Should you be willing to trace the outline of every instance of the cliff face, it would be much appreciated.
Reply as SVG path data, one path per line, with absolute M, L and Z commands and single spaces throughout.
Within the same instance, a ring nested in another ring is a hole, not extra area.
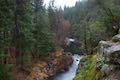
M 74 79 L 75 80 L 120 80 L 120 32 L 119 34 L 114 36 L 110 41 L 100 41 L 97 49 L 94 53 L 96 54 L 83 56 L 83 58 L 82 58 L 78 67 L 79 67 L 77 71 L 77 73 Z M 97 51 L 97 55 L 96 53 Z
M 116 35 L 111 39 L 113 40 L 107 41 L 101 41 L 99 42 L 99 46 L 97 54 L 97 68 L 100 69 L 100 70 L 103 74 L 107 76 L 107 78 L 106 76 L 103 80 L 105 79 L 110 80 L 120 80 L 120 76 L 119 78 L 120 74 L 120 34 Z M 115 74 L 119 76 L 117 76 L 113 75 Z
M 66 53 L 57 51 L 54 53 L 49 57 L 47 62 L 41 61 L 35 64 L 35 65 L 32 69 L 31 73 L 29 75 L 26 79 L 27 80 L 46 80 L 50 77 L 58 73 L 59 72 L 63 71 L 67 69 L 68 69 L 68 68 L 72 63 L 73 61 L 71 53 Z

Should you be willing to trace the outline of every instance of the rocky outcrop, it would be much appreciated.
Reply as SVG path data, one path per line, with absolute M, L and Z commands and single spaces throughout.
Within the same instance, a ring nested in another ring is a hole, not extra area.
M 54 53 L 49 57 L 47 62 L 41 61 L 34 66 L 30 74 L 27 78 L 26 80 L 46 80 L 50 77 L 62 71 L 64 71 L 69 68 L 69 67 L 72 63 L 73 62 L 71 53 L 66 53 L 57 51 Z
M 111 39 L 113 40 L 107 41 L 100 41 L 99 43 L 97 55 L 97 68 L 101 70 L 101 72 L 102 72 L 106 75 L 110 75 L 113 71 L 119 67 L 120 67 L 120 34 L 116 35 Z
M 112 38 L 113 43 L 114 42 L 120 42 L 120 34 L 116 35 Z

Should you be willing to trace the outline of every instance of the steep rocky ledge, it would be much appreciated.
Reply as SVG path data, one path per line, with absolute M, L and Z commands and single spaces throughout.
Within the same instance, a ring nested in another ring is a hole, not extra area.
M 77 73 L 74 79 L 75 80 L 120 80 L 120 33 L 116 35 L 110 40 L 108 41 L 100 41 L 99 44 L 94 52 L 94 54 L 92 55 L 84 55 L 80 62 L 79 66 L 77 67 L 79 67 L 77 71 Z
M 51 55 L 47 60 L 46 62 L 44 61 L 40 61 L 33 66 L 35 67 L 33 67 L 31 72 L 27 78 L 25 79 L 28 80 L 46 80 L 50 77 L 62 71 L 65 71 L 67 68 L 68 70 L 68 68 L 72 63 L 73 62 L 72 55 L 71 53 L 66 53 L 58 51 L 57 51 Z
M 99 42 L 99 46 L 97 54 L 97 68 L 100 69 L 100 70 L 106 77 L 105 76 L 103 80 L 120 80 L 120 76 L 119 78 L 120 74 L 120 34 L 117 35 L 116 35 L 111 39 L 113 40 L 107 41 L 101 41 Z

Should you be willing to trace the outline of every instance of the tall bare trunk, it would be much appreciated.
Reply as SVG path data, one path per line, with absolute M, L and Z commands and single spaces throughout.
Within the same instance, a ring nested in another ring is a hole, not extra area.
M 15 9 L 15 26 L 13 32 L 13 45 L 15 46 L 16 50 L 15 54 L 16 52 L 16 65 L 19 65 L 20 63 L 20 58 L 19 60 L 20 56 L 20 52 L 21 54 L 20 49 L 20 12 L 21 0 L 16 0 Z

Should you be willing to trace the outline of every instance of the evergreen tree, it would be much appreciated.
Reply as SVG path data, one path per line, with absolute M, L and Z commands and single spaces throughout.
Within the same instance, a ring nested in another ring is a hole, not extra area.
M 12 38 L 11 34 L 12 26 L 14 25 L 13 21 L 14 13 L 13 11 L 14 7 L 13 9 L 14 2 L 12 1 L 4 0 L 0 0 L 0 80 L 13 80 L 11 76 L 11 70 L 13 65 L 9 64 L 8 63 L 9 59 L 8 61 L 8 56 L 10 56 L 9 48 L 10 48 Z
M 35 57 L 36 56 L 37 57 L 43 55 L 47 55 L 47 53 L 49 53 L 51 51 L 52 47 L 52 42 L 50 37 L 49 24 L 46 18 L 46 14 L 45 9 L 43 5 L 43 0 L 34 0 L 33 9 L 34 7 L 33 14 L 33 32 L 35 41 L 34 46 L 34 50 L 33 48 L 34 51 L 32 52 L 36 53 L 32 55 Z
M 12 47 L 13 45 L 16 49 L 16 53 L 15 51 L 16 55 L 16 58 L 17 62 L 15 63 L 23 65 L 23 57 L 29 53 L 30 53 L 31 48 L 33 40 L 32 36 L 33 38 L 33 36 L 31 32 L 31 27 L 32 29 L 31 24 L 31 13 L 30 15 L 31 9 L 30 0 L 16 0 L 15 7 L 15 20 L 14 18 L 15 22 L 15 25 L 12 32 L 13 36 L 12 34 Z

